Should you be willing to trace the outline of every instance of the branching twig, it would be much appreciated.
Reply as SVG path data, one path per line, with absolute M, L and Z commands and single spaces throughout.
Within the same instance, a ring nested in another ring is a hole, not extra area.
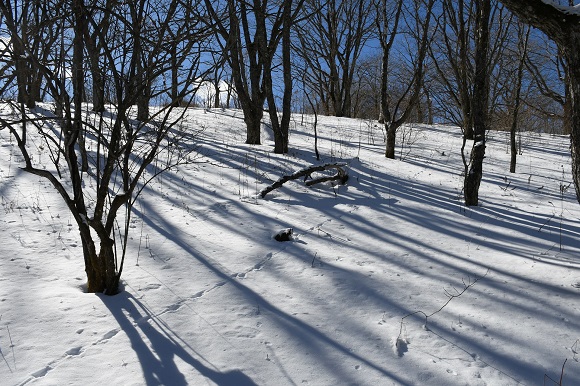
M 404 324 L 404 320 L 408 317 L 418 314 L 422 314 L 425 318 L 425 322 L 424 326 L 427 327 L 428 318 L 438 313 L 444 309 L 452 300 L 461 296 L 469 289 L 475 285 L 481 278 L 485 277 L 489 272 L 489 268 L 485 274 L 472 280 L 471 277 L 467 283 L 462 278 L 462 282 L 465 287 L 460 291 L 453 287 L 454 293 L 453 293 L 446 289 L 444 290 L 446 295 L 448 299 L 439 309 L 435 311 L 430 314 L 426 314 L 425 312 L 421 310 L 410 313 L 405 316 L 401 319 L 401 323 L 399 335 L 396 341 L 400 340 L 403 333 Z

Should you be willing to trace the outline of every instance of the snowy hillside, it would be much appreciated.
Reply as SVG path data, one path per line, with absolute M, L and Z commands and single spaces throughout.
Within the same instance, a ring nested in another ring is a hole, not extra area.
M 411 126 L 398 132 L 398 161 L 384 159 L 383 130 L 373 122 L 319 116 L 320 162 L 314 156 L 313 116 L 296 115 L 292 124 L 289 155 L 274 155 L 270 130 L 263 128 L 263 146 L 246 146 L 244 126 L 240 110 L 189 110 L 185 123 L 195 130 L 204 129 L 198 137 L 199 157 L 191 164 L 165 174 L 153 182 L 137 202 L 121 294 L 113 297 L 83 293 L 85 273 L 78 231 L 60 198 L 47 181 L 21 171 L 22 159 L 5 129 L 0 134 L 0 385 L 402 385 L 551 385 L 563 375 L 565 385 L 580 384 L 580 207 L 570 184 L 569 138 L 545 134 L 523 135 L 517 174 L 510 174 L 507 133 L 490 132 L 478 208 L 462 206 L 461 134 L 458 128 L 443 126 Z M 306 188 L 302 180 L 291 181 L 259 200 L 255 194 L 279 178 L 311 165 L 338 161 L 348 163 L 349 182 L 344 186 L 318 185 Z M 283 228 L 293 228 L 294 240 L 278 243 L 272 235 Z M 51 161 L 40 149 L 35 153 L 41 163 Z

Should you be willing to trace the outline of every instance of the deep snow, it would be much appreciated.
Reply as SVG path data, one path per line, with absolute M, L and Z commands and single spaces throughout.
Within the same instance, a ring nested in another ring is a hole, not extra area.
M 290 154 L 274 155 L 271 133 L 264 127 L 262 146 L 246 146 L 241 111 L 190 109 L 184 122 L 194 129 L 205 128 L 198 138 L 200 156 L 195 163 L 167 173 L 154 181 L 139 199 L 131 227 L 131 243 L 123 277 L 124 292 L 114 297 L 83 293 L 85 279 L 79 235 L 63 203 L 46 180 L 21 172 L 22 158 L 6 130 L 0 131 L 0 384 L 5 385 L 158 385 L 544 385 L 559 381 L 564 363 L 564 385 L 580 384 L 580 208 L 570 184 L 569 138 L 546 134 L 522 134 L 522 154 L 518 158 L 518 172 L 510 175 L 507 133 L 489 132 L 479 208 L 467 208 L 462 205 L 461 133 L 457 127 L 412 125 L 399 131 L 398 161 L 384 159 L 383 131 L 375 122 L 341 118 L 319 117 L 321 161 L 314 160 L 313 116 L 293 116 Z M 259 200 L 255 194 L 272 182 L 311 164 L 346 161 L 350 178 L 346 186 L 319 185 L 308 189 L 300 180 L 290 182 Z M 293 241 L 278 242 L 272 238 L 278 230 L 293 227 Z M 39 150 L 37 161 L 50 162 Z

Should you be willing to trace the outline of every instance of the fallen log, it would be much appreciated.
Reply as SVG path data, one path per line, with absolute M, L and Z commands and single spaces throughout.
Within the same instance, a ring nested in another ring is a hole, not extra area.
M 260 198 L 264 198 L 268 193 L 280 187 L 285 183 L 291 180 L 295 180 L 304 177 L 305 185 L 310 186 L 320 183 L 330 181 L 337 181 L 341 184 L 345 184 L 348 179 L 348 175 L 344 167 L 348 165 L 344 163 L 330 163 L 332 164 L 314 165 L 298 171 L 290 175 L 283 176 L 275 182 L 261 190 L 258 195 Z M 333 169 L 337 171 L 335 175 L 331 176 L 324 176 L 306 181 L 315 172 L 321 172 Z

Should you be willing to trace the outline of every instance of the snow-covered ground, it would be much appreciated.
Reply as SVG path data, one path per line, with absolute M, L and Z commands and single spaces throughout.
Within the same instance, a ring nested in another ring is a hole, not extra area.
M 373 122 L 319 116 L 321 162 L 314 159 L 313 116 L 294 116 L 289 155 L 274 155 L 270 131 L 263 129 L 263 146 L 247 146 L 241 112 L 189 110 L 185 123 L 196 129 L 202 127 L 198 162 L 168 173 L 153 182 L 136 204 L 128 256 L 123 276 L 124 291 L 115 297 L 83 293 L 85 279 L 79 235 L 64 205 L 47 181 L 20 171 L 22 159 L 5 129 L 0 134 L 0 385 L 446 385 L 551 385 L 563 375 L 563 385 L 580 384 L 580 209 L 570 182 L 569 139 L 545 134 L 523 135 L 517 174 L 510 174 L 507 134 L 490 131 L 478 208 L 462 206 L 461 136 L 458 128 L 443 126 L 411 126 L 399 132 L 398 160 L 385 160 L 382 129 Z M 260 200 L 255 193 L 282 176 L 316 163 L 347 162 L 350 178 L 346 186 L 318 185 L 308 189 L 301 180 L 289 182 Z M 286 227 L 294 228 L 294 241 L 277 243 L 271 236 Z M 49 163 L 48 155 L 38 152 L 38 160 Z

